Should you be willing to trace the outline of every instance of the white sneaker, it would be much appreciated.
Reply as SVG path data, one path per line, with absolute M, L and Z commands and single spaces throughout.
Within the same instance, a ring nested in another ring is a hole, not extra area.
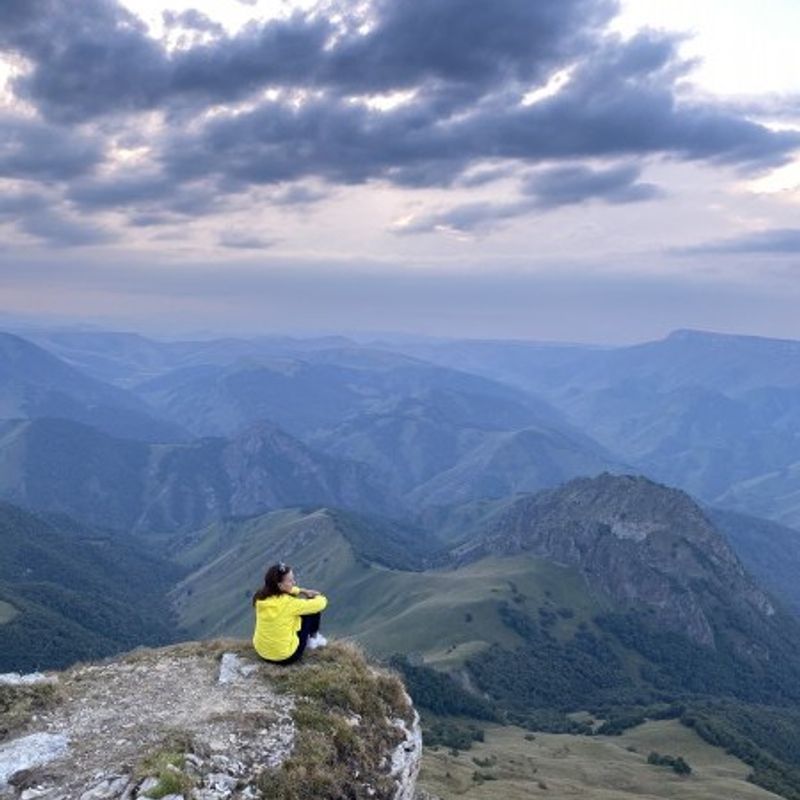
M 326 638 L 318 633 L 308 638 L 306 648 L 312 650 L 322 647 L 326 646 L 328 642 Z

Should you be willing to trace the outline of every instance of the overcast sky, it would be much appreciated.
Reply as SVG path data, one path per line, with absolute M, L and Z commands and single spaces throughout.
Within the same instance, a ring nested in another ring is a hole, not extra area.
M 273 332 L 391 330 L 447 336 L 502 337 L 603 342 L 640 342 L 682 327 L 799 338 L 800 174 L 800 4 L 795 0 L 378 0 L 173 0 L 2 0 L 0 12 L 0 325 L 22 320 L 94 324 L 154 332 Z

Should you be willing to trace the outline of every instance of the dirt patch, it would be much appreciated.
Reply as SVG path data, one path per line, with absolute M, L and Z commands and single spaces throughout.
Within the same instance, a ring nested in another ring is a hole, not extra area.
M 199 773 L 214 774 L 218 783 L 224 775 L 228 791 L 206 797 L 237 796 L 236 789 L 254 779 L 254 771 L 279 766 L 290 753 L 294 744 L 293 699 L 275 692 L 261 677 L 254 659 L 249 674 L 224 684 L 219 683 L 219 657 L 215 647 L 180 647 L 140 652 L 120 661 L 74 668 L 63 674 L 57 688 L 62 702 L 29 715 L 26 723 L 16 728 L 15 734 L 38 733 L 64 735 L 70 744 L 66 755 L 14 779 L 6 795 L 16 798 L 33 786 L 55 790 L 43 797 L 78 797 L 90 790 L 93 797 L 137 797 L 137 787 L 147 776 L 148 760 L 156 763 L 160 753 L 178 752 L 183 761 L 188 753 L 192 762 L 172 767 L 197 786 Z

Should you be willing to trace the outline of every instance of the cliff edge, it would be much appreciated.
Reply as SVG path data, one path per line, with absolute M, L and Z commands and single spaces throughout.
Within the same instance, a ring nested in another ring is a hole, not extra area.
M 236 641 L 212 641 L 136 651 L 102 663 L 75 666 L 63 672 L 41 676 L 0 676 L 0 798 L 11 800 L 159 800 L 225 800 L 269 798 L 280 800 L 360 798 L 412 800 L 422 751 L 419 719 L 398 677 L 368 664 L 358 650 L 341 642 L 308 654 L 301 663 L 285 669 L 258 661 L 247 644 Z

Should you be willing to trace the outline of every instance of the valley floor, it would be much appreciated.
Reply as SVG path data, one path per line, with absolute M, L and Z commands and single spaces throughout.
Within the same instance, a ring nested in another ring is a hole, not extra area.
M 655 800 L 690 797 L 694 800 L 766 800 L 779 797 L 747 782 L 748 766 L 720 749 L 706 744 L 692 731 L 675 720 L 650 721 L 618 736 L 592 737 L 528 732 L 516 727 L 488 726 L 485 733 L 485 742 L 476 742 L 470 750 L 453 756 L 447 748 L 426 748 L 419 786 L 445 800 L 472 798 L 483 800 L 524 800 L 530 798 L 584 798 L 588 800 Z M 649 765 L 646 760 L 650 752 L 683 757 L 692 768 L 692 775 L 680 776 L 668 767 Z

